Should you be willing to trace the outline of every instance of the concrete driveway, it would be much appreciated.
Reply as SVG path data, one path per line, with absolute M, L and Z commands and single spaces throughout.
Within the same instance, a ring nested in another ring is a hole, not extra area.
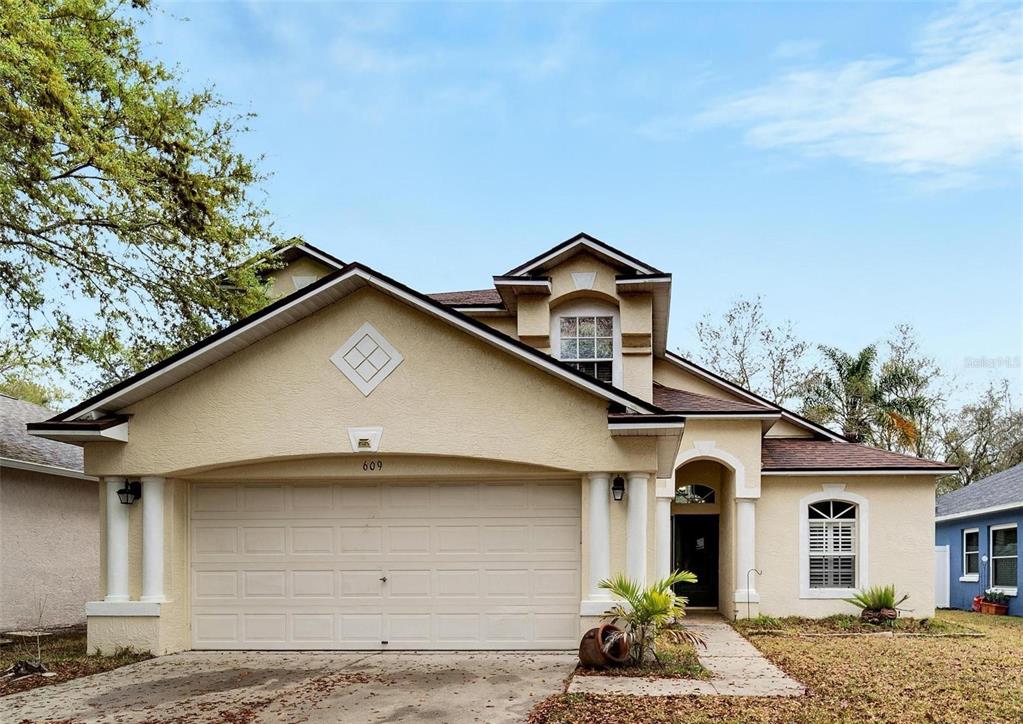
M 353 722 L 522 722 L 538 700 L 562 690 L 577 661 L 574 653 L 438 653 L 186 652 L 142 662 L 105 673 L 0 698 L 0 721 L 125 722 Z

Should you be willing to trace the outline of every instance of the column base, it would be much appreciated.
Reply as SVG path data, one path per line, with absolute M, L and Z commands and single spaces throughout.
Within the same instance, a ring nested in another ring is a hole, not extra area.
M 610 597 L 606 598 L 599 598 L 589 597 L 581 601 L 580 606 L 580 616 L 602 616 L 610 609 L 614 602 Z

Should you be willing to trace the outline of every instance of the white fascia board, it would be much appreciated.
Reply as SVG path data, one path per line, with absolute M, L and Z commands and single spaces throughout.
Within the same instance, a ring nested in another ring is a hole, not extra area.
M 498 314 L 505 314 L 509 316 L 508 311 L 505 307 L 499 306 L 453 306 L 450 308 L 462 314 L 471 315 L 475 313 Z
M 275 252 L 274 256 L 282 254 L 288 250 L 294 248 L 298 249 L 311 256 L 334 269 L 340 269 L 344 267 L 340 265 L 336 261 L 327 257 L 306 245 L 304 242 L 291 244 Z
M 862 469 L 851 468 L 847 469 L 839 469 L 817 470 L 810 469 L 800 470 L 761 470 L 761 476 L 842 476 L 899 475 L 918 475 L 941 476 L 951 474 L 956 471 L 926 469 L 910 469 L 890 468 Z
M 625 266 L 641 270 L 643 273 L 654 274 L 658 273 L 656 270 L 620 255 L 605 247 L 597 245 L 587 239 L 579 239 L 573 243 L 558 249 L 533 262 L 528 266 L 508 276 L 524 276 L 536 267 L 541 266 L 556 257 L 567 253 L 576 246 L 585 246 L 599 255 L 614 259 Z
M 493 282 L 495 287 L 501 286 L 522 287 L 532 287 L 543 288 L 550 292 L 551 282 L 547 279 L 527 279 L 494 277 Z
M 506 340 L 498 332 L 478 327 L 447 308 L 433 305 L 360 268 L 355 268 L 323 285 L 302 293 L 295 293 L 291 299 L 270 313 L 238 328 L 166 366 L 153 375 L 144 375 L 130 385 L 96 401 L 68 419 L 73 420 L 79 419 L 100 408 L 116 397 L 133 390 L 213 349 L 223 345 L 257 326 L 283 314 L 331 288 L 357 277 L 374 287 L 406 302 L 410 305 L 511 353 L 530 364 L 553 374 L 576 386 L 622 405 L 628 409 L 637 409 L 638 402 L 608 391 L 596 384 L 568 372 L 544 355 L 529 355 Z M 103 438 L 64 437 L 65 430 L 35 431 L 37 436 L 66 441 L 74 440 L 81 442 Z M 108 439 L 122 439 L 111 434 L 123 428 L 123 442 L 127 440 L 127 423 L 101 431 Z M 657 409 L 647 405 L 645 411 L 653 413 Z M 95 431 L 76 431 L 93 435 Z
M 680 367 L 718 387 L 728 390 L 748 400 L 761 404 L 773 404 L 747 390 L 726 380 L 709 375 L 703 370 L 694 366 L 682 357 L 666 349 L 664 359 Z M 845 438 L 823 426 L 807 421 L 780 407 L 772 405 L 778 409 L 781 417 L 804 429 L 810 429 L 839 442 L 849 442 Z
M 948 521 L 1002 512 L 1018 508 L 1023 508 L 1023 501 L 1021 501 L 967 511 L 939 516 L 934 517 L 936 522 Z
M 38 429 L 30 430 L 29 435 L 62 442 L 73 443 L 104 441 L 128 442 L 128 421 L 120 424 L 104 429 L 82 430 L 56 429 Z
M 673 281 L 671 275 L 665 275 L 663 276 L 653 276 L 645 278 L 635 279 L 616 279 L 615 282 L 617 286 L 655 284 L 669 284 Z
M 87 475 L 82 471 L 63 467 L 25 461 L 10 458 L 0 457 L 0 468 L 6 468 L 17 469 L 63 477 L 92 481 L 98 481 L 99 478 Z
M 629 423 L 609 423 L 608 428 L 612 435 L 635 435 L 668 436 L 674 435 L 684 430 L 685 422 L 671 423 L 653 423 L 631 422 Z

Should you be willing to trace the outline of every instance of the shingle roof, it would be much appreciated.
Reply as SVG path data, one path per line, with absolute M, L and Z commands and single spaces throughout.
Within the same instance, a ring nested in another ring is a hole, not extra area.
M 737 401 L 721 399 L 670 387 L 654 382 L 653 389 L 653 400 L 655 405 L 667 411 L 685 413 L 768 413 L 777 411 L 767 406 Z
M 0 457 L 38 464 L 65 468 L 79 471 L 83 471 L 83 453 L 80 447 L 28 435 L 26 423 L 45 420 L 54 415 L 53 411 L 35 404 L 0 394 Z
M 459 306 L 464 305 L 501 305 L 502 301 L 500 296 L 496 289 L 483 289 L 481 290 L 473 290 L 457 291 L 437 293 L 426 295 L 430 298 L 445 305 Z
M 762 443 L 762 467 L 764 471 L 833 470 L 855 470 L 890 469 L 924 470 L 931 469 L 938 473 L 952 468 L 943 463 L 891 452 L 854 443 L 796 438 L 763 438 Z
M 1023 463 L 936 498 L 936 515 L 940 516 L 1015 504 L 1023 508 Z

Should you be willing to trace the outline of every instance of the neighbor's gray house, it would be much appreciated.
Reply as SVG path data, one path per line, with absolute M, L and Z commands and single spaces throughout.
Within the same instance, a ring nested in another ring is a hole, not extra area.
M 95 598 L 99 590 L 99 501 L 96 492 L 96 478 L 83 474 L 83 455 L 79 447 L 32 436 L 27 433 L 26 424 L 46 419 L 54 413 L 47 408 L 0 394 L 0 631 L 37 625 L 52 626 L 79 623 L 85 620 L 85 602 Z

